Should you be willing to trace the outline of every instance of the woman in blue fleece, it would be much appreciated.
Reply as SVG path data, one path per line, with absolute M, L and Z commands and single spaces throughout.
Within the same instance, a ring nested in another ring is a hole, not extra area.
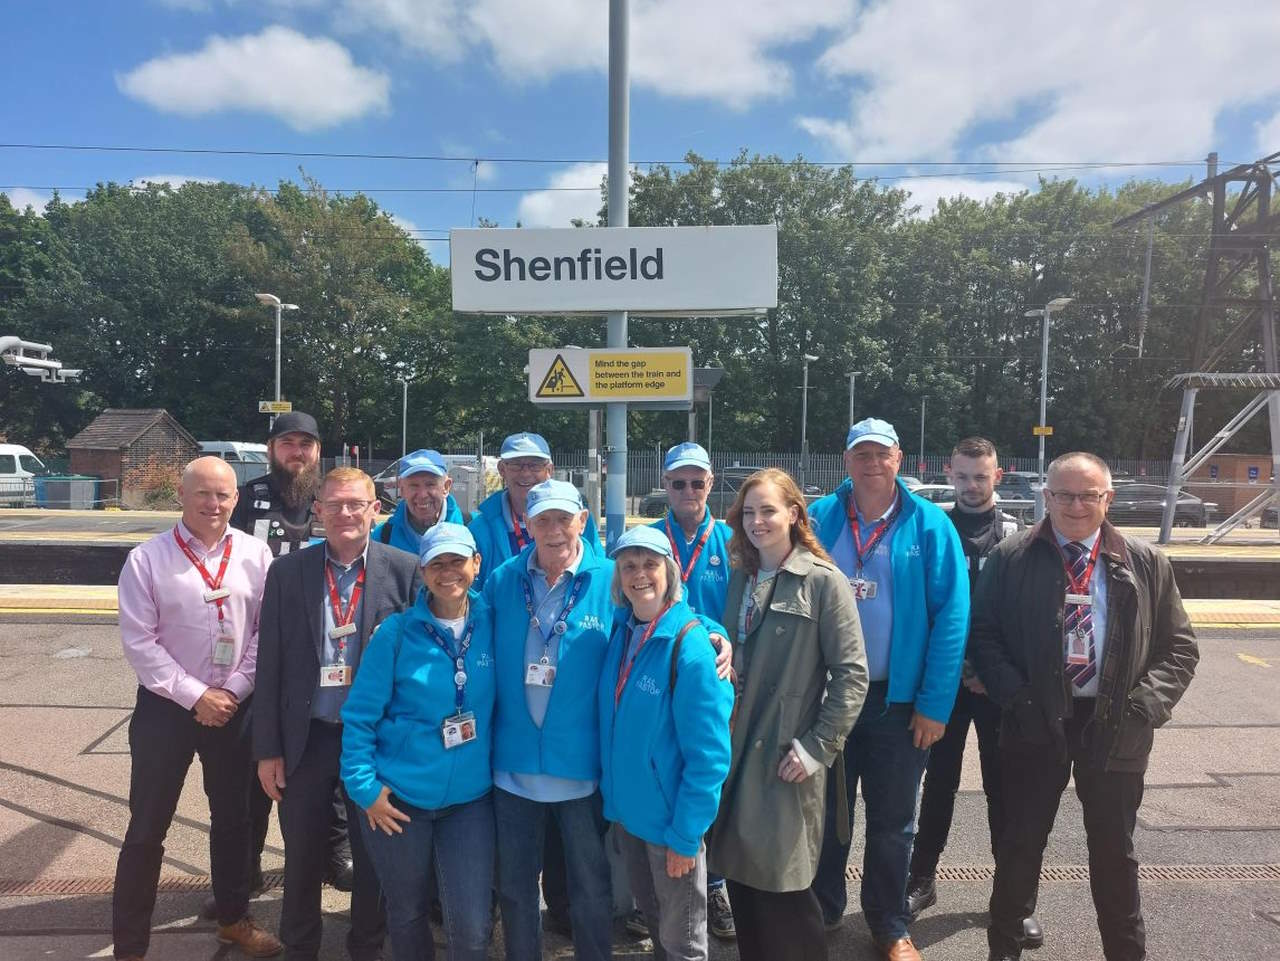
M 598 689 L 602 765 L 601 784 L 606 818 L 618 824 L 632 891 L 650 929 L 657 958 L 673 961 L 704 961 L 708 958 L 705 833 L 715 818 L 731 755 L 729 719 L 733 701 L 732 684 L 717 677 L 716 656 L 706 628 L 682 599 L 682 582 L 667 538 L 658 530 L 641 526 L 625 533 L 614 546 L 613 600 L 617 609 Z
M 491 742 L 495 688 L 492 613 L 482 596 L 470 590 L 481 564 L 471 533 L 461 525 L 442 521 L 423 535 L 419 556 L 424 586 L 411 610 L 390 616 L 380 625 L 363 654 L 359 671 L 342 712 L 344 727 L 341 772 L 348 794 L 367 814 L 361 828 L 386 900 L 389 936 L 396 961 L 433 960 L 434 948 L 429 923 L 429 877 L 434 855 L 451 961 L 484 961 L 490 934 L 495 835 L 491 791 Z

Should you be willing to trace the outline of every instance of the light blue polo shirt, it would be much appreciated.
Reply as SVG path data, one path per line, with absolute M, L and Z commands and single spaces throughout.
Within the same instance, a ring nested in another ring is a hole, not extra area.
M 864 641 L 870 681 L 888 681 L 893 623 L 893 591 L 891 558 L 892 544 L 898 528 L 896 522 L 864 560 L 861 576 L 876 583 L 876 597 L 857 601 L 857 605 Z M 850 525 L 845 523 L 831 553 L 839 569 L 849 578 L 858 577 L 855 546 Z M 898 507 L 898 494 L 885 513 L 868 521 L 858 511 L 859 538 L 865 546 L 877 525 Z

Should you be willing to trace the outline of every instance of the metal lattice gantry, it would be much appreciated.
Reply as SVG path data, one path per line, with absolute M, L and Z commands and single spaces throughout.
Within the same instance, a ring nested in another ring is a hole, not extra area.
M 1280 152 L 1218 173 L 1216 153 L 1208 157 L 1208 177 L 1198 184 L 1114 222 L 1116 228 L 1154 217 L 1161 210 L 1187 200 L 1208 196 L 1212 204 L 1212 225 L 1203 287 L 1192 337 L 1191 372 L 1176 376 L 1167 385 L 1183 389 L 1183 399 L 1176 432 L 1159 542 L 1169 542 L 1178 497 L 1186 480 L 1261 411 L 1266 410 L 1270 436 L 1271 481 L 1262 485 L 1258 495 L 1207 534 L 1201 542 L 1212 544 L 1249 519 L 1261 514 L 1272 501 L 1280 502 L 1280 366 L 1277 362 L 1276 312 L 1269 246 L 1280 239 L 1280 214 L 1271 211 L 1276 173 L 1272 168 L 1280 162 Z M 1253 391 L 1251 399 L 1197 451 L 1188 456 L 1198 391 L 1205 389 Z M 1254 277 L 1253 289 L 1240 291 L 1249 273 Z

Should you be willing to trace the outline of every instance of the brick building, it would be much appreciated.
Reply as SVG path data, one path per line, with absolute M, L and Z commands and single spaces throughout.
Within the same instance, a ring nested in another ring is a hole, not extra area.
M 107 409 L 67 443 L 72 473 L 96 476 L 109 483 L 103 485 L 103 498 L 109 498 L 113 487 L 118 490 L 121 506 L 135 508 L 151 506 L 174 507 L 178 476 L 183 466 L 199 454 L 199 443 L 164 409 Z

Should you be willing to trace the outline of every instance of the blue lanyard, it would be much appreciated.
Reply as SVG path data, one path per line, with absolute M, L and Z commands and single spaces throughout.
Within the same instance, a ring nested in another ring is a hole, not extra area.
M 433 624 L 428 622 L 424 625 L 432 638 L 453 661 L 455 668 L 454 682 L 456 689 L 455 701 L 458 713 L 463 709 L 465 688 L 468 678 L 465 668 L 465 658 L 471 642 L 475 627 L 475 620 L 469 619 L 459 643 L 459 649 L 455 654 L 448 639 L 441 634 Z
M 585 585 L 586 575 L 581 571 L 574 579 L 566 604 L 552 624 L 551 632 L 557 635 L 564 635 L 567 630 L 567 619 L 576 604 Z M 534 609 L 532 588 L 529 576 L 526 574 L 521 581 L 530 625 L 542 632 L 542 624 Z M 543 658 L 548 657 L 550 646 L 550 634 L 543 632 L 544 644 Z

